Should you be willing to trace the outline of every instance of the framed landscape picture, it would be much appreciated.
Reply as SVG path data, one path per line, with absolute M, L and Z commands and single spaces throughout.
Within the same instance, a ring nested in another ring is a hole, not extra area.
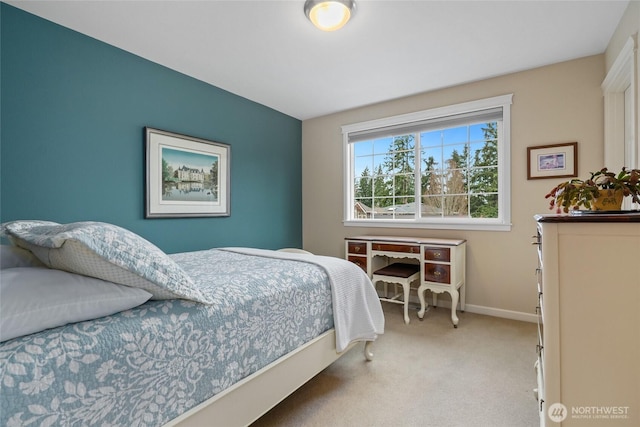
M 230 216 L 230 145 L 147 127 L 145 127 L 145 159 L 146 165 L 145 218 L 191 217 Z
M 577 142 L 527 147 L 527 155 L 528 159 L 527 170 L 527 179 L 536 179 L 566 177 L 576 177 L 578 169 Z

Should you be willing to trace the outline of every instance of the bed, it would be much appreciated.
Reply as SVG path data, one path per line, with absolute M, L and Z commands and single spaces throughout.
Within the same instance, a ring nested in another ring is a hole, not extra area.
M 359 342 L 365 342 L 365 358 L 372 360 L 370 345 L 384 329 L 384 319 L 377 295 L 369 279 L 359 267 L 340 259 L 307 254 L 246 248 L 221 248 L 167 255 L 141 237 L 112 224 L 93 222 L 62 224 L 43 221 L 15 221 L 2 226 L 11 243 L 2 248 L 2 293 L 0 297 L 0 424 L 8 426 L 89 425 L 133 426 L 247 426 Z

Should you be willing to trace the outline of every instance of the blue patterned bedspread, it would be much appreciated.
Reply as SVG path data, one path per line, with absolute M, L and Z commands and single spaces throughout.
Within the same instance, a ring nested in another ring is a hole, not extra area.
M 176 254 L 170 256 L 217 302 L 210 306 L 184 300 L 151 301 L 131 310 L 91 321 L 72 324 L 0 343 L 0 426 L 160 426 L 273 361 L 333 327 L 331 292 L 326 272 L 320 267 L 311 263 L 254 256 L 214 249 L 205 251 Z

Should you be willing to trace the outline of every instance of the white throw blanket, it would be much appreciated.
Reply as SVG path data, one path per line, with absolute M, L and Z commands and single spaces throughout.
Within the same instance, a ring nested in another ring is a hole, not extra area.
M 222 248 L 226 250 L 256 256 L 294 260 L 316 264 L 325 270 L 329 278 L 331 286 L 334 321 L 336 336 L 336 348 L 338 352 L 344 351 L 352 342 L 361 340 L 374 341 L 378 334 L 384 333 L 384 316 L 378 296 L 372 283 L 367 275 L 361 268 L 346 260 L 333 257 L 249 248 Z

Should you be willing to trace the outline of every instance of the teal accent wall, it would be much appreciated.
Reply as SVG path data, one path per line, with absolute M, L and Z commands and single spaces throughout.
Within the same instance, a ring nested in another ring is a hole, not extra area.
M 284 114 L 2 3 L 0 11 L 1 26 L 0 145 L 0 218 L 3 222 L 19 219 L 44 219 L 63 223 L 78 221 L 105 221 L 130 229 L 170 253 L 226 246 L 245 246 L 265 248 L 300 247 L 302 242 L 301 121 Z M 144 219 L 144 126 L 231 144 L 231 217 Z M 225 58 L 210 58 L 215 62 Z

